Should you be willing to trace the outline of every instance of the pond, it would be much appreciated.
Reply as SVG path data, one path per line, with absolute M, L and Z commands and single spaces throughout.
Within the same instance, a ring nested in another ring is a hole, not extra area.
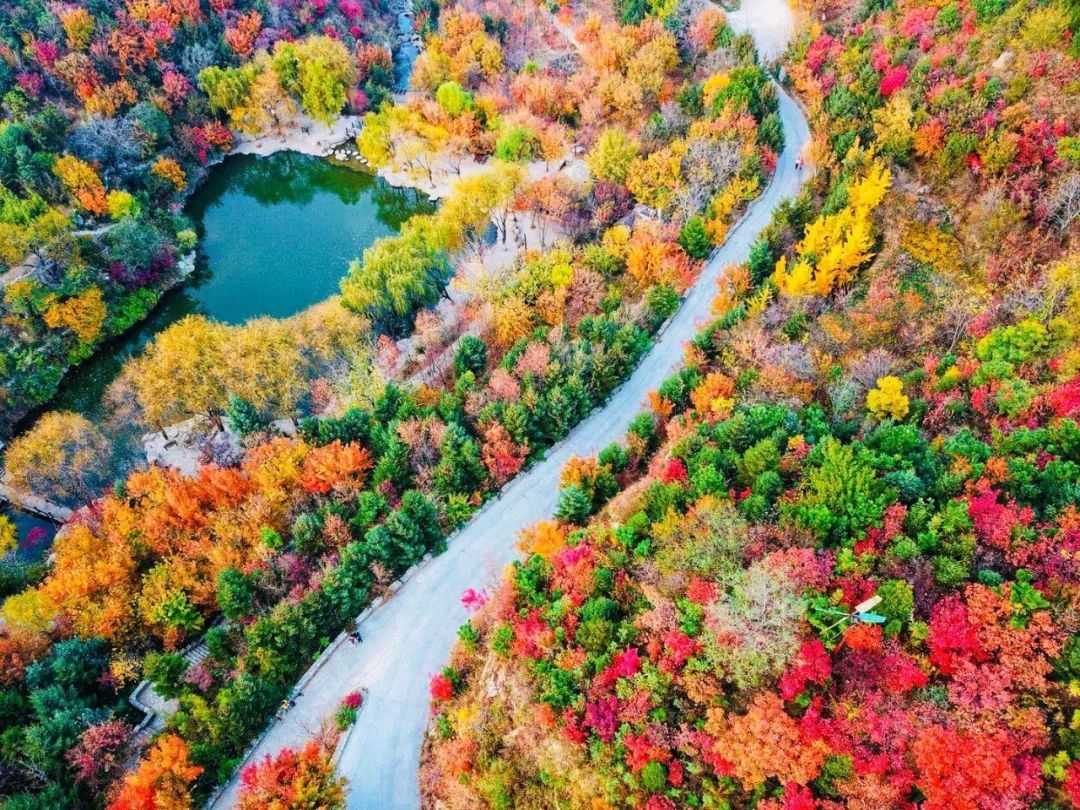
M 49 408 L 74 410 L 99 420 L 103 415 L 103 394 L 128 358 L 137 353 L 159 332 L 189 314 L 201 314 L 232 325 L 259 316 L 287 317 L 338 292 L 339 280 L 346 274 L 349 261 L 358 257 L 375 239 L 395 233 L 412 214 L 434 211 L 434 203 L 413 190 L 396 189 L 374 175 L 322 159 L 284 151 L 268 157 L 233 156 L 214 169 L 186 206 L 199 234 L 195 272 L 185 285 L 166 294 L 147 320 L 108 345 L 69 374 Z
M 6 517 L 14 524 L 18 541 L 17 552 L 7 559 L 15 559 L 21 562 L 32 562 L 42 558 L 50 546 L 57 529 L 55 524 L 7 504 L 3 502 L 0 506 L 0 516 Z

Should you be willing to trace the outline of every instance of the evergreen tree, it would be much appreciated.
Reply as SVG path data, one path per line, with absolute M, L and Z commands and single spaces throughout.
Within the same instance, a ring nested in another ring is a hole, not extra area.
M 712 249 L 712 244 L 705 230 L 703 220 L 698 215 L 689 219 L 684 226 L 679 237 L 679 243 L 690 257 L 696 260 L 702 260 L 707 258 Z
M 267 426 L 267 422 L 253 405 L 243 398 L 233 394 L 229 398 L 226 414 L 232 429 L 243 437 L 263 429 Z

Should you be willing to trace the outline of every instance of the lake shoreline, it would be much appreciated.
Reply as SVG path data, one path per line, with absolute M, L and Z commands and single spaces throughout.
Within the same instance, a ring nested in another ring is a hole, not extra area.
M 245 154 L 266 157 L 282 152 L 292 152 L 315 157 L 328 158 L 345 143 L 355 138 L 361 128 L 362 116 L 341 116 L 330 126 L 315 121 L 302 113 L 290 122 L 286 130 L 276 135 L 247 136 L 241 133 L 234 133 L 236 140 L 234 148 L 211 157 L 183 191 L 182 197 L 173 207 L 174 211 L 182 210 L 207 180 L 212 168 L 222 163 L 230 156 Z M 41 414 L 51 411 L 65 381 L 73 371 L 147 322 L 169 294 L 187 283 L 192 273 L 191 268 L 166 282 L 157 292 L 157 298 L 144 317 L 121 332 L 106 339 L 85 359 L 65 366 L 58 377 L 56 388 L 46 401 L 6 414 L 0 429 L 0 454 L 6 445 L 26 431 Z M 398 22 L 396 41 L 385 44 L 398 70 L 397 60 L 404 55 L 409 59 L 405 75 L 411 74 L 413 62 L 420 51 L 416 34 L 403 28 L 405 20 L 411 25 L 413 12 L 411 0 L 391 0 L 390 7 Z M 403 184 L 368 167 L 349 163 L 351 169 L 367 171 L 380 177 L 395 188 L 414 188 L 426 194 L 420 186 Z M 197 246 L 188 254 L 184 254 L 180 261 L 187 261 L 189 256 L 194 257 Z M 416 52 L 409 53 L 407 45 Z

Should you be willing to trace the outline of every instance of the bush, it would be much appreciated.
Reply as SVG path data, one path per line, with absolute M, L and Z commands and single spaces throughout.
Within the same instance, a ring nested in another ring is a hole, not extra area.
M 254 592 L 249 578 L 235 568 L 228 568 L 221 571 L 217 580 L 217 598 L 218 604 L 226 618 L 232 620 L 239 619 L 249 615 L 254 610 Z
M 536 134 L 531 130 L 525 127 L 518 126 L 505 131 L 499 136 L 495 146 L 495 157 L 508 162 L 526 162 L 535 159 L 539 152 L 539 146 Z
M 246 436 L 263 429 L 267 426 L 268 422 L 261 416 L 256 408 L 246 400 L 236 395 L 230 395 L 226 412 L 231 428 L 242 436 Z
M 648 312 L 649 322 L 652 329 L 656 329 L 673 314 L 677 311 L 680 301 L 679 294 L 671 285 L 659 284 L 651 287 L 645 296 L 645 304 Z
M 664 790 L 667 783 L 667 773 L 663 764 L 656 761 L 650 761 L 642 769 L 640 773 L 643 786 L 652 793 L 659 793 Z

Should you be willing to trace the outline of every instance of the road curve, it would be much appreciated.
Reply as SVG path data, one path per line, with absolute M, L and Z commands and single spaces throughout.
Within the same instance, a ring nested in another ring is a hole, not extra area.
M 488 585 L 518 555 L 513 544 L 520 529 L 554 514 L 561 468 L 572 455 L 589 455 L 623 437 L 633 417 L 647 405 L 647 394 L 682 364 L 684 345 L 708 322 L 717 279 L 728 265 L 746 261 L 751 246 L 781 201 L 797 193 L 806 172 L 795 163 L 810 136 L 807 123 L 796 102 L 780 90 L 780 112 L 787 142 L 770 183 L 704 269 L 666 330 L 630 378 L 601 409 L 580 424 L 546 458 L 515 479 L 454 538 L 447 551 L 418 571 L 391 600 L 368 616 L 362 626 L 363 644 L 342 644 L 308 684 L 293 710 L 275 725 L 258 747 L 257 757 L 303 743 L 349 692 L 362 688 L 367 696 L 358 723 L 342 753 L 338 769 L 350 782 L 348 808 L 407 809 L 419 806 L 418 758 L 428 717 L 428 683 L 444 664 L 467 613 L 460 600 L 464 590 Z M 235 777 L 214 805 L 228 808 L 235 803 L 237 781 Z

